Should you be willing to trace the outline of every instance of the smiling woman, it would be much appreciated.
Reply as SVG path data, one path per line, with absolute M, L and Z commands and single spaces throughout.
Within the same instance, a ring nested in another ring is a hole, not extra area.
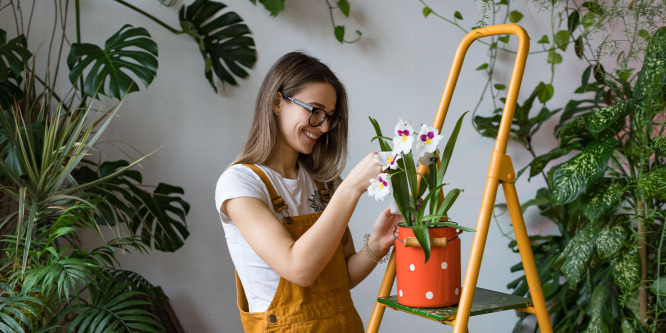
M 380 214 L 373 227 L 373 232 L 360 252 L 356 253 L 348 226 L 349 221 L 361 195 L 369 185 L 369 180 L 381 173 L 381 166 L 374 161 L 375 153 L 369 154 L 355 166 L 344 181 L 340 182 L 340 174 L 344 166 L 347 149 L 347 99 L 344 87 L 330 69 L 315 58 L 294 51 L 280 58 L 266 76 L 257 99 L 253 124 L 244 150 L 219 178 L 216 191 L 216 205 L 219 211 L 230 253 L 236 269 L 237 300 L 244 329 L 249 332 L 269 330 L 288 330 L 326 332 L 363 332 L 363 324 L 352 302 L 350 289 L 366 277 L 392 246 L 394 226 L 400 221 L 399 215 L 391 215 L 388 208 Z

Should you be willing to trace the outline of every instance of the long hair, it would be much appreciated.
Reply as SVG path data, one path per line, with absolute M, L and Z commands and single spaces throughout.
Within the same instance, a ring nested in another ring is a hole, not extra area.
M 320 137 L 315 144 L 313 151 L 309 154 L 299 154 L 298 160 L 316 181 L 327 183 L 338 179 L 346 163 L 347 153 L 348 118 L 348 108 L 346 91 L 343 85 L 328 67 L 315 58 L 300 52 L 292 52 L 284 55 L 271 67 L 262 84 L 256 102 L 253 122 L 247 139 L 244 148 L 231 164 L 255 163 L 262 164 L 266 162 L 276 150 L 278 133 L 276 118 L 273 112 L 275 97 L 278 92 L 290 96 L 298 94 L 305 84 L 313 82 L 328 83 L 335 89 L 337 97 L 335 111 L 340 118 L 337 126 Z

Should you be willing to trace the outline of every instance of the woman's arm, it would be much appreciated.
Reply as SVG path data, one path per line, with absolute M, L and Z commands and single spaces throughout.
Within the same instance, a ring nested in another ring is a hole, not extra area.
M 340 185 L 331 199 L 327 207 L 314 225 L 295 242 L 272 212 L 259 198 L 241 197 L 225 201 L 221 208 L 234 222 L 245 239 L 257 254 L 263 260 L 282 277 L 301 286 L 307 286 L 311 285 L 331 259 L 344 233 L 353 212 L 360 197 L 365 191 L 371 178 L 376 177 L 381 171 L 381 166 L 374 162 L 374 153 L 367 156 L 355 166 L 347 177 Z
M 402 217 L 398 214 L 391 214 L 390 208 L 387 208 L 379 214 L 379 215 L 373 226 L 372 233 L 367 242 L 368 247 L 372 253 L 368 253 L 368 248 L 363 247 L 358 253 L 351 255 L 347 261 L 347 266 L 350 283 L 350 288 L 352 288 L 365 279 L 377 264 L 377 260 L 387 254 L 394 243 L 393 230 L 398 223 L 402 222 Z

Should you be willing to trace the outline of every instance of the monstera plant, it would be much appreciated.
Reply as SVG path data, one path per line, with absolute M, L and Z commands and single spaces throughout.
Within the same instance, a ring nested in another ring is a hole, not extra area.
M 32 8 L 17 1 L 2 2 L 0 10 L 12 12 L 5 16 L 17 18 L 17 22 L 0 21 L 0 251 L 0 332 L 164 332 L 167 326 L 155 307 L 168 301 L 164 293 L 138 274 L 121 268 L 116 258 L 117 251 L 174 251 L 180 248 L 189 234 L 186 223 L 189 204 L 183 200 L 183 188 L 162 183 L 154 187 L 144 185 L 141 173 L 131 168 L 147 156 L 142 156 L 133 161 L 105 161 L 94 159 L 95 144 L 118 112 L 125 96 L 151 84 L 158 70 L 158 46 L 146 28 L 124 24 L 100 46 L 80 41 L 80 7 L 78 0 L 73 3 L 76 13 L 68 16 L 68 2 L 47 3 L 35 1 Z M 116 0 L 118 4 L 137 11 L 176 34 L 192 36 L 202 55 L 205 76 L 215 92 L 219 83 L 237 85 L 236 78 L 243 78 L 256 61 L 256 53 L 249 29 L 235 12 L 225 10 L 225 5 L 216 1 L 201 0 L 182 6 L 179 15 L 182 30 L 172 28 L 150 14 L 124 1 Z M 64 27 L 68 17 L 76 21 L 76 39 L 59 30 L 50 35 L 51 43 L 42 43 L 34 33 L 26 38 L 31 20 L 21 21 L 31 13 L 22 13 L 26 10 L 51 10 L 56 27 Z M 86 229 L 98 231 L 105 243 L 99 247 L 87 248 L 80 234 Z M 57 86 L 58 70 L 69 69 L 70 92 L 60 96 L 58 92 L 68 90 Z M 46 56 L 34 54 L 28 39 L 34 39 L 34 47 L 49 45 Z M 37 73 L 39 60 L 48 64 L 45 73 Z M 59 59 L 66 59 L 67 67 L 59 66 Z M 10 37 L 9 29 L 16 29 L 16 35 Z M 66 40 L 76 40 L 70 46 Z

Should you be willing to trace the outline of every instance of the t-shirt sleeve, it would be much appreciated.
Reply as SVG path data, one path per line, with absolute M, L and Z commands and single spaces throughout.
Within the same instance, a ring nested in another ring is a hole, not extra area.
M 265 202 L 269 200 L 266 188 L 258 175 L 249 168 L 243 165 L 233 165 L 222 174 L 218 180 L 215 195 L 215 200 L 216 206 L 223 223 L 228 223 L 232 221 L 228 216 L 221 208 L 225 201 L 240 197 L 250 197 L 257 198 Z

